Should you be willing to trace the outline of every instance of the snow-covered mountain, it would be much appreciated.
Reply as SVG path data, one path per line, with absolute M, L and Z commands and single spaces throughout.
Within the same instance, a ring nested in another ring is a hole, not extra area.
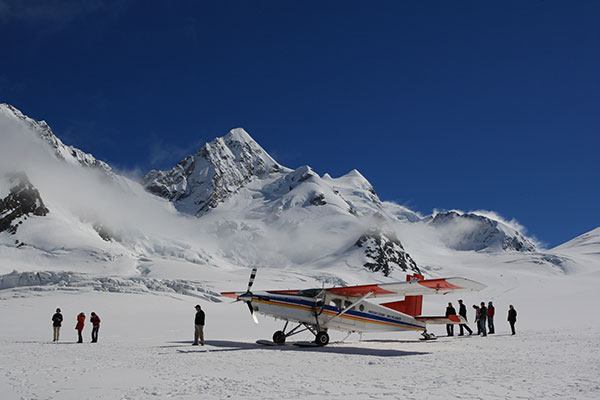
M 340 177 L 320 175 L 307 165 L 293 169 L 281 165 L 242 129 L 234 129 L 225 136 L 211 141 L 167 171 L 150 171 L 139 184 L 115 173 L 109 165 L 78 149 L 63 144 L 45 122 L 35 122 L 10 105 L 0 105 L 0 130 L 3 145 L 0 149 L 0 219 L 4 228 L 0 235 L 0 275 L 18 271 L 51 271 L 58 276 L 64 271 L 145 279 L 148 285 L 156 286 L 151 279 L 181 279 L 203 287 L 199 282 L 223 277 L 239 269 L 257 265 L 288 276 L 338 284 L 385 279 L 403 280 L 406 272 L 421 272 L 430 277 L 452 271 L 452 265 L 478 265 L 492 257 L 495 264 L 517 262 L 534 269 L 542 266 L 548 274 L 563 273 L 577 266 L 577 256 L 564 255 L 556 249 L 546 253 L 537 249 L 534 241 L 512 226 L 488 214 L 453 211 L 424 216 L 398 204 L 382 201 L 369 181 L 355 169 Z

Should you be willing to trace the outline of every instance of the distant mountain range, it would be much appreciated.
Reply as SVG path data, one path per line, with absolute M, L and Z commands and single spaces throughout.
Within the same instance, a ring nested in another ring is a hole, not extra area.
M 18 268 L 56 271 L 66 264 L 72 268 L 99 274 L 140 275 L 157 274 L 164 264 L 207 265 L 226 269 L 238 266 L 265 265 L 299 269 L 306 268 L 314 272 L 345 269 L 392 277 L 409 272 L 431 273 L 432 269 L 419 260 L 432 251 L 451 255 L 471 252 L 490 254 L 522 254 L 523 258 L 540 260 L 552 267 L 563 262 L 562 258 L 545 257 L 534 241 L 509 223 L 479 212 L 446 211 L 424 216 L 398 204 L 381 200 L 368 180 L 355 169 L 338 178 L 318 174 L 306 165 L 293 169 L 280 165 L 241 127 L 209 142 L 167 171 L 151 170 L 138 183 L 118 174 L 106 163 L 76 148 L 63 144 L 44 121 L 35 121 L 8 104 L 0 104 L 0 133 L 5 154 L 16 156 L 15 161 L 0 163 L 0 275 Z M 25 147 L 25 153 L 36 156 L 17 158 Z

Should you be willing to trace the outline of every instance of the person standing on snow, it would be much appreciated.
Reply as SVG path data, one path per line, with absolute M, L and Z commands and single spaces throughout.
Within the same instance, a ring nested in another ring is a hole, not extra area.
M 481 302 L 480 307 L 480 318 L 481 332 L 483 337 L 487 336 L 486 327 L 487 318 L 488 312 L 484 302 Z
M 450 303 L 449 301 L 445 316 L 448 317 L 451 315 L 456 315 L 456 311 L 452 305 L 451 301 Z M 453 336 L 453 330 L 454 324 L 448 324 L 446 325 L 447 331 L 447 335 L 449 336 Z
M 101 320 L 95 312 L 92 312 L 91 315 L 90 322 L 91 322 L 93 326 L 92 331 L 92 338 L 91 342 L 95 344 L 98 340 L 98 333 L 100 325 Z
M 509 306 L 508 317 L 508 323 L 509 321 L 511 327 L 512 335 L 515 335 L 515 325 L 516 321 L 517 313 L 512 304 Z
M 481 334 L 480 315 L 480 310 L 479 306 L 475 305 L 473 305 L 473 307 L 475 310 L 475 322 L 478 330 L 477 335 L 479 335 Z
M 204 347 L 204 335 L 203 330 L 205 322 L 205 313 L 201 309 L 200 304 L 195 306 L 196 311 L 195 320 L 195 330 L 194 341 L 193 345 L 198 345 L 198 341 L 200 338 L 200 344 Z
M 489 330 L 489 334 L 493 334 L 495 333 L 494 322 L 495 307 L 493 306 L 492 301 L 489 301 L 487 309 L 487 321 Z
M 60 329 L 62 325 L 63 317 L 60 308 L 57 308 L 55 313 L 52 318 L 53 324 L 53 341 L 59 341 L 60 335 Z
M 463 317 L 466 321 L 467 319 L 467 315 L 466 306 L 464 305 L 462 300 L 458 300 L 459 306 L 459 316 Z M 460 324 L 459 327 L 460 327 L 460 331 L 459 336 L 463 336 L 464 334 L 464 329 L 466 329 L 469 333 L 471 336 L 473 332 L 467 324 Z
M 83 332 L 85 317 L 85 315 L 82 311 L 77 317 L 77 323 L 75 328 L 78 332 L 78 342 L 76 343 L 83 343 L 82 330 Z

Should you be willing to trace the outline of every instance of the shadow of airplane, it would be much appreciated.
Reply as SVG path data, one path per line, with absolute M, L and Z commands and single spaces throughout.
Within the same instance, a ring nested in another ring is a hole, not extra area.
M 296 346 L 291 343 L 279 346 L 275 345 L 272 346 L 254 343 L 222 340 L 211 340 L 204 343 L 212 348 L 196 348 L 187 350 L 179 349 L 176 352 L 185 354 L 192 353 L 242 351 L 265 350 L 324 353 L 365 356 L 386 357 L 398 357 L 416 355 L 422 355 L 431 354 L 428 352 L 413 352 L 389 349 L 379 349 L 349 346 L 340 346 L 333 344 L 321 347 L 313 347 Z M 165 346 L 159 346 L 159 348 L 181 348 L 181 345 L 167 345 Z M 168 343 L 191 345 L 189 341 L 176 341 Z

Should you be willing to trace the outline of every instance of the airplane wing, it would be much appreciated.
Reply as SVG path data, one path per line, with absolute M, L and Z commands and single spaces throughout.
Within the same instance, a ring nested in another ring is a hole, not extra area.
M 450 278 L 444 278 L 390 283 L 340 287 L 325 289 L 326 292 L 342 296 L 353 297 L 360 297 L 372 292 L 369 298 L 381 297 L 404 296 L 411 296 L 435 294 L 444 294 L 457 292 L 476 291 L 484 289 L 486 285 L 465 278 L 455 277 Z
M 352 286 L 329 288 L 323 289 L 328 293 L 335 294 L 341 296 L 358 298 L 366 295 L 371 292 L 369 298 L 384 297 L 415 296 L 419 295 L 440 294 L 444 294 L 457 292 L 478 291 L 483 289 L 487 286 L 480 283 L 469 279 L 457 277 L 425 280 L 418 280 L 380 284 L 375 284 Z M 271 290 L 266 293 L 283 294 L 298 294 L 301 290 Z M 221 292 L 222 296 L 230 297 L 236 299 L 238 295 L 243 294 L 243 292 Z

